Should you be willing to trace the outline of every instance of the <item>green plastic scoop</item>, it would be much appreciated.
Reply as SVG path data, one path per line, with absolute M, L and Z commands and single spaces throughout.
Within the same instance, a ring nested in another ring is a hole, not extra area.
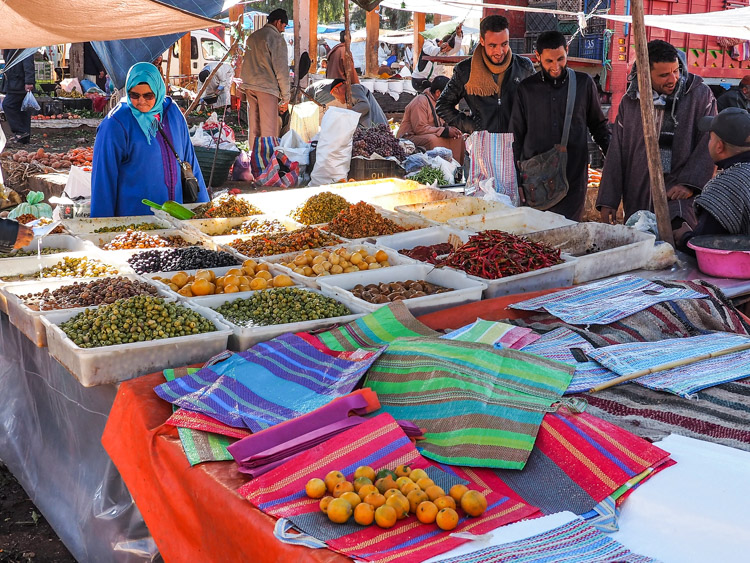
M 167 201 L 162 205 L 160 205 L 147 199 L 143 199 L 142 203 L 152 208 L 161 210 L 178 219 L 185 220 L 193 218 L 195 213 L 175 201 Z

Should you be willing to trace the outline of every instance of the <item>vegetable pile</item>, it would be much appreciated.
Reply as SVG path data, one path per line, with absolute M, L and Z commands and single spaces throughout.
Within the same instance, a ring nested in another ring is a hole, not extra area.
M 308 277 L 332 275 L 389 267 L 388 255 L 382 248 L 371 254 L 364 248 L 354 248 L 340 247 L 340 248 L 322 251 L 308 250 L 291 258 L 289 262 L 282 262 L 281 264 L 293 270 L 294 273 Z
M 486 230 L 470 237 L 467 243 L 452 252 L 437 265 L 444 266 L 449 266 L 463 271 L 471 275 L 491 280 L 516 275 L 562 263 L 559 249 L 553 249 L 546 245 L 533 242 L 521 237 L 500 230 Z
M 353 239 L 386 235 L 402 232 L 406 230 L 378 213 L 373 206 L 361 201 L 340 212 L 327 226 L 326 230 L 346 238 Z
M 9 156 L 14 162 L 23 163 L 33 163 L 57 169 L 68 169 L 72 166 L 77 166 L 86 168 L 91 166 L 93 158 L 93 147 L 80 147 L 69 150 L 65 153 L 46 153 L 42 147 L 34 152 L 30 152 L 23 150 L 16 151 L 15 153 L 3 153 L 4 156 Z
M 424 166 L 420 171 L 413 175 L 409 175 L 409 179 L 425 185 L 432 185 L 436 183 L 439 185 L 447 185 L 443 172 L 438 168 L 430 166 Z

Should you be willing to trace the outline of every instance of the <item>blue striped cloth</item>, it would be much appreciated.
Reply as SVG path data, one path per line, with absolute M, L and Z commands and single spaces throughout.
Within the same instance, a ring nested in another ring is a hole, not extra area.
M 234 355 L 225 361 L 157 386 L 155 391 L 162 399 L 189 410 L 203 413 L 234 427 L 244 427 L 256 432 L 310 412 L 329 403 L 332 399 L 348 394 L 353 390 L 382 351 L 364 354 L 364 359 L 358 360 L 341 359 L 322 352 L 298 336 L 289 333 L 268 341 L 257 344 L 248 350 Z
M 603 347 L 586 353 L 589 357 L 608 369 L 620 375 L 628 375 L 642 370 L 649 369 L 671 362 L 692 358 L 712 352 L 716 352 L 744 344 L 750 344 L 750 337 L 728 333 L 718 332 L 692 337 L 649 342 L 630 343 Z M 750 349 L 693 363 L 638 378 L 636 382 L 651 389 L 670 392 L 685 397 L 703 389 L 731 381 L 750 377 Z
M 575 325 L 607 325 L 646 309 L 661 302 L 682 299 L 693 299 L 706 298 L 707 294 L 683 288 L 669 288 L 635 276 L 625 275 L 542 296 L 511 305 L 510 308 L 532 311 L 545 311 L 567 323 Z
M 617 374 L 593 361 L 580 362 L 576 360 L 570 348 L 579 348 L 586 353 L 595 349 L 593 345 L 576 333 L 566 328 L 559 328 L 544 334 L 535 342 L 522 348 L 522 351 L 555 360 L 575 367 L 573 378 L 565 394 L 570 394 L 588 391 L 594 387 L 617 377 Z
M 613 562 L 636 563 L 654 563 L 654 559 L 633 553 L 624 546 L 581 520 L 577 519 L 549 531 L 528 538 L 483 549 L 470 553 L 447 559 L 443 559 L 440 563 L 499 563 L 503 562 L 524 563 L 558 563 L 564 561 L 580 563 L 598 563 Z

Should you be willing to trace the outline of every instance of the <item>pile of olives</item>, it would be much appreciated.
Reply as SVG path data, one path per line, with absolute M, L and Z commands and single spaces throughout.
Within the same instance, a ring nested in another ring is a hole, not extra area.
M 296 288 L 281 288 L 260 291 L 247 298 L 241 298 L 224 304 L 215 310 L 231 322 L 243 326 L 264 326 L 284 324 L 343 316 L 352 314 L 347 307 L 333 299 L 317 293 Z
M 152 285 L 142 281 L 131 279 L 119 277 L 97 279 L 87 283 L 77 282 L 52 290 L 48 288 L 41 292 L 19 296 L 26 306 L 33 310 L 42 311 L 55 310 L 90 306 L 113 303 L 119 299 L 128 298 L 137 295 L 156 295 L 158 290 Z
M 40 273 L 38 270 L 33 273 L 2 277 L 1 281 L 22 281 L 30 279 L 62 277 L 105 277 L 111 275 L 115 275 L 119 273 L 115 267 L 101 262 L 97 260 L 86 258 L 76 258 L 66 257 L 59 262 L 52 266 L 44 268 Z
M 0 253 L 0 259 L 4 258 L 19 257 L 36 256 L 40 254 L 43 255 L 48 255 L 66 252 L 68 251 L 67 249 L 57 248 L 42 248 L 41 252 L 35 249 L 35 250 L 26 251 L 22 250 L 17 250 L 14 252 L 4 253 Z
M 302 205 L 293 211 L 291 215 L 296 221 L 306 225 L 311 225 L 330 222 L 341 211 L 349 208 L 350 203 L 341 196 L 330 192 L 322 192 L 311 197 Z
M 165 272 L 214 268 L 236 265 L 240 263 L 233 255 L 226 252 L 219 252 L 200 247 L 190 246 L 192 247 L 163 250 L 150 250 L 138 253 L 128 259 L 128 264 L 139 274 L 158 272 Z
M 159 230 L 165 228 L 156 223 L 144 222 L 140 223 L 133 223 L 126 225 L 107 226 L 98 228 L 93 231 L 96 234 L 100 233 L 119 232 L 124 232 L 130 230 L 138 231 Z
M 119 300 L 112 304 L 85 310 L 60 325 L 61 330 L 80 348 L 91 348 L 156 340 L 212 332 L 216 330 L 214 324 L 192 309 L 153 296 L 137 296 L 126 299 Z

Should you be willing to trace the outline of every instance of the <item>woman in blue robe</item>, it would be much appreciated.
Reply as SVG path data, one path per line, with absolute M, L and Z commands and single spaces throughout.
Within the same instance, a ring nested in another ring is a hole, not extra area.
M 183 203 L 180 168 L 174 154 L 159 131 L 159 122 L 182 160 L 189 162 L 200 186 L 198 202 L 210 200 L 190 138 L 187 124 L 179 108 L 166 94 L 165 84 L 157 68 L 152 63 L 137 63 L 130 68 L 126 81 L 127 98 L 116 106 L 100 124 L 95 141 L 92 174 L 91 217 L 107 217 L 151 214 L 150 208 L 141 202 L 144 198 L 162 204 L 169 200 Z

